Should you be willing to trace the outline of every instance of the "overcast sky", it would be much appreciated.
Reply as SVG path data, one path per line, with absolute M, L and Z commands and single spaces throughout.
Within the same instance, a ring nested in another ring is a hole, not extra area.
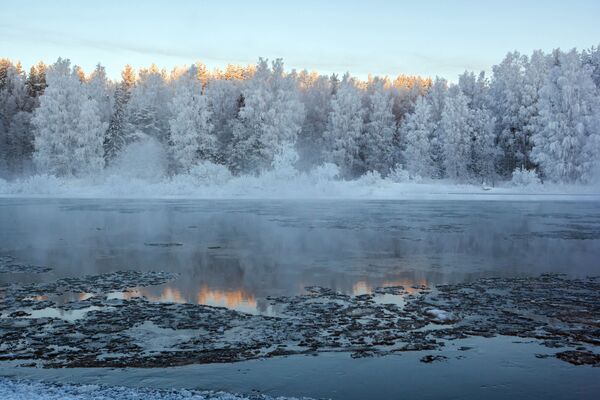
M 394 76 L 400 73 L 430 76 L 438 75 L 453 79 L 464 70 L 488 70 L 491 65 L 499 62 L 506 52 L 513 50 L 529 53 L 534 49 L 571 48 L 587 48 L 600 43 L 600 1 L 582 0 L 559 1 L 507 0 L 490 2 L 465 0 L 361 1 L 265 1 L 255 0 L 201 1 L 101 0 L 96 2 L 19 0 L 2 2 L 0 9 L 0 56 L 20 61 L 27 67 L 40 60 L 50 63 L 62 56 L 90 71 L 98 61 L 105 65 L 110 76 L 117 77 L 123 65 L 144 66 L 154 63 L 167 68 L 201 60 L 211 68 L 233 63 L 254 63 L 259 56 L 271 58 L 282 57 L 288 68 L 316 70 L 325 73 L 348 71 L 362 77 L 369 73 Z

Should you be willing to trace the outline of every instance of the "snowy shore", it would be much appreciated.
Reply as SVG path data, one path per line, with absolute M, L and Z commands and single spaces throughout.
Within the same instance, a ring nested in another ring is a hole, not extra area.
M 30 380 L 16 380 L 0 378 L 0 398 L 7 400 L 25 399 L 30 400 L 109 400 L 113 399 L 128 400 L 185 400 L 270 400 L 274 399 L 283 400 L 288 398 L 279 397 L 275 398 L 267 396 L 247 396 L 221 392 L 195 391 L 182 389 L 178 390 L 158 390 L 146 388 L 130 388 L 118 386 L 84 385 L 61 385 Z
M 373 200 L 409 200 L 413 199 L 464 200 L 600 200 L 600 187 L 596 185 L 581 186 L 577 185 L 539 184 L 516 186 L 507 181 L 494 185 L 457 184 L 444 180 L 437 180 L 397 182 L 374 175 L 368 175 L 352 181 L 345 181 L 334 179 L 321 171 L 321 173 L 297 174 L 266 174 L 259 177 L 250 176 L 228 177 L 217 181 L 191 175 L 180 175 L 158 179 L 145 179 L 116 175 L 101 177 L 94 180 L 56 177 L 47 175 L 37 175 L 12 181 L 0 180 L 0 197 L 94 198 L 155 199 L 350 199 Z

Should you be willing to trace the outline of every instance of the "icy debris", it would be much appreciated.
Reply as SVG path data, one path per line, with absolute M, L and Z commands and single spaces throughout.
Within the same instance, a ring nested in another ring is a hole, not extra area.
M 396 304 L 381 304 L 373 294 L 350 296 L 328 288 L 308 287 L 303 295 L 269 298 L 265 301 L 279 310 L 277 316 L 252 315 L 220 307 L 192 304 L 160 303 L 137 297 L 117 300 L 100 295 L 82 301 L 54 307 L 58 310 L 87 310 L 77 304 L 99 307 L 72 321 L 41 316 L 32 319 L 32 307 L 39 303 L 27 298 L 69 291 L 104 293 L 124 287 L 161 283 L 173 276 L 165 273 L 124 272 L 89 277 L 65 279 L 45 284 L 14 285 L 4 288 L 0 301 L 2 342 L 0 360 L 34 361 L 46 367 L 159 367 L 201 363 L 231 362 L 293 354 L 312 354 L 320 352 L 341 351 L 359 356 L 382 355 L 408 351 L 443 351 L 446 342 L 471 336 L 488 337 L 499 335 L 536 339 L 541 345 L 561 351 L 557 358 L 577 365 L 597 360 L 595 353 L 587 352 L 590 346 L 600 346 L 600 339 L 597 322 L 600 311 L 600 278 L 570 279 L 562 275 L 546 274 L 536 277 L 488 278 L 451 285 L 441 285 L 432 290 L 422 287 Z M 46 350 L 51 344 L 62 348 L 79 348 L 78 352 L 56 351 L 49 355 Z M 40 300 L 44 307 L 49 307 L 47 300 Z
M 446 356 L 438 355 L 427 355 L 423 357 L 419 360 L 423 363 L 430 363 L 434 362 L 445 361 L 448 359 Z
M 590 351 L 586 350 L 582 351 L 578 350 L 570 350 L 557 353 L 556 356 L 559 359 L 570 363 L 576 365 L 589 365 L 600 366 L 600 354 Z
M 432 322 L 442 324 L 451 323 L 457 320 L 456 316 L 454 314 L 444 310 L 432 308 L 425 311 L 425 314 L 429 316 Z
M 0 255 L 0 273 L 31 273 L 35 274 L 48 272 L 52 270 L 52 268 L 44 266 L 40 266 L 28 264 L 19 263 L 15 262 L 15 257 L 8 255 Z

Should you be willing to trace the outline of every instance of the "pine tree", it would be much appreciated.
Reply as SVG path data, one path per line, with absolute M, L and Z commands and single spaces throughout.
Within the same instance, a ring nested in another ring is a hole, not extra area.
M 8 64 L 7 66 L 2 63 L 0 73 L 0 172 L 4 172 L 9 175 L 22 172 L 28 163 L 32 152 L 33 139 L 31 133 L 30 120 L 34 102 L 28 95 L 25 77 L 19 65 Z
M 583 63 L 590 66 L 591 70 L 591 75 L 594 82 L 600 90 L 600 44 L 594 47 L 594 46 L 589 49 L 582 52 Z
M 109 164 L 130 140 L 125 124 L 126 113 L 127 105 L 131 96 L 131 91 L 135 84 L 136 79 L 134 70 L 130 65 L 126 65 L 121 74 L 122 79 L 114 91 L 113 110 L 103 144 L 105 155 L 105 164 Z
M 27 84 L 28 92 L 29 96 L 36 99 L 43 94 L 47 86 L 46 81 L 46 75 L 47 67 L 44 63 L 40 61 L 37 65 L 31 67 L 29 75 L 27 80 Z

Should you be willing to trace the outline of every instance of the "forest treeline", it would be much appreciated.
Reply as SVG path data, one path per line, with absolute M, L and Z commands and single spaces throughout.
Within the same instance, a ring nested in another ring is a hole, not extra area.
M 137 142 L 152 140 L 164 150 L 167 174 L 186 174 L 198 163 L 222 164 L 235 174 L 258 174 L 270 168 L 278 154 L 292 151 L 295 167 L 303 171 L 327 162 L 338 166 L 342 178 L 351 179 L 372 171 L 384 176 L 402 171 L 411 177 L 448 179 L 458 182 L 490 182 L 511 177 L 515 172 L 557 182 L 590 182 L 598 173 L 600 158 L 600 49 L 596 47 L 581 51 L 535 51 L 531 56 L 512 52 L 492 68 L 492 74 L 465 72 L 452 84 L 442 77 L 433 79 L 400 75 L 395 79 L 374 76 L 363 82 L 347 74 L 326 76 L 306 71 L 285 71 L 282 59 L 270 62 L 261 58 L 256 65 L 230 66 L 225 70 L 210 71 L 201 63 L 168 72 L 155 66 L 138 70 L 126 65 L 119 81 L 109 80 L 101 64 L 88 74 L 65 58 L 49 66 L 39 63 L 26 72 L 20 64 L 0 59 L 0 175 L 6 178 L 41 173 L 64 177 L 82 177 L 98 175 L 121 157 L 127 157 L 126 149 Z

